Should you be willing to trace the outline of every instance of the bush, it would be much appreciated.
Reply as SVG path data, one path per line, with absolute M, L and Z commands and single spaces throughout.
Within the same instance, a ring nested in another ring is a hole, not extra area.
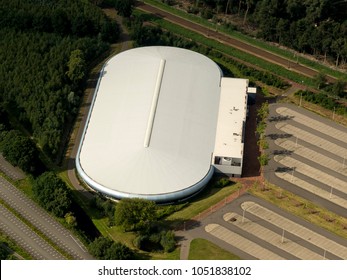
M 8 259 L 9 255 L 10 257 L 10 252 L 7 250 L 6 245 L 2 242 L 0 242 L 0 260 L 4 260 Z
M 322 106 L 322 107 L 332 111 L 335 110 L 335 113 L 339 114 L 343 114 L 346 112 L 346 108 L 347 108 L 344 104 L 339 103 L 337 99 L 332 97 L 331 97 L 325 93 L 321 92 L 319 93 L 315 93 L 307 91 L 303 91 L 301 90 L 294 94 L 297 96 L 302 96 L 303 99 L 308 102 Z
M 143 250 L 145 243 L 148 238 L 148 236 L 146 235 L 138 235 L 133 241 L 134 246 L 138 249 L 141 250 Z
M 33 193 L 35 198 L 39 203 L 42 207 L 51 212 L 58 217 L 64 217 L 65 214 L 68 213 L 72 205 L 71 191 L 66 185 L 64 181 L 63 181 L 52 172 L 45 172 L 40 176 L 36 179 L 33 185 Z
M 165 252 L 171 252 L 175 249 L 176 245 L 175 236 L 173 232 L 172 231 L 168 231 L 166 232 L 162 232 L 161 234 L 161 238 L 160 243 L 163 248 Z
M 163 231 L 159 232 L 155 232 L 149 235 L 144 234 L 144 235 L 141 234 L 136 237 L 133 242 L 134 246 L 138 249 L 149 252 L 156 251 L 172 252 L 175 248 L 176 246 L 176 242 L 174 233 L 171 231 Z
M 118 242 L 112 241 L 111 239 L 104 237 L 99 237 L 94 240 L 89 246 L 89 252 L 95 257 L 100 260 L 130 260 L 135 258 L 135 254 L 134 253 L 131 249 L 124 245 Z
M 218 188 L 222 188 L 230 184 L 230 180 L 227 178 L 222 178 L 218 180 L 214 185 L 214 187 Z
M 42 169 L 41 164 L 39 159 L 39 155 L 35 145 L 28 137 L 21 135 L 20 131 L 13 130 L 9 131 L 4 131 L 0 132 L 0 145 L 3 155 L 12 165 L 17 166 L 26 172 L 35 173 L 40 169 Z

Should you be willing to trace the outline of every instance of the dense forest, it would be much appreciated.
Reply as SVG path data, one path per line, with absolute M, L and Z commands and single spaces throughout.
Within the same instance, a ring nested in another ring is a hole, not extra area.
M 110 42 L 114 42 L 119 37 L 119 29 L 115 22 L 108 19 L 100 9 L 91 2 L 79 0 L 1 0 L 0 5 L 0 107 L 2 114 L 15 123 L 17 128 L 25 127 L 27 134 L 32 136 L 36 144 L 52 158 L 56 157 L 63 140 L 63 136 L 67 128 L 67 124 L 71 122 L 76 115 L 85 82 L 86 75 L 91 61 L 107 50 Z M 1 131 L 12 129 L 8 124 L 3 124 Z M 0 125 L 5 118 L 1 118 Z M 0 140 L 5 138 L 0 136 Z
M 230 16 L 238 17 L 243 29 L 248 30 L 256 31 L 256 36 L 263 39 L 281 44 L 300 52 L 312 54 L 325 60 L 328 58 L 334 62 L 337 66 L 346 64 L 347 56 L 347 1 L 339 0 L 187 0 L 161 0 L 171 5 L 177 4 L 181 7 L 185 7 L 188 12 L 198 14 L 203 17 L 219 20 L 223 20 Z M 189 2 L 188 6 L 185 4 Z

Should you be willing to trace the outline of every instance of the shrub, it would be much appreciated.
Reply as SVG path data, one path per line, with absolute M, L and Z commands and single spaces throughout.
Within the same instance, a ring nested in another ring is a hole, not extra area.
M 175 249 L 176 245 L 175 236 L 173 232 L 172 231 L 168 231 L 166 232 L 162 232 L 161 234 L 161 238 L 160 243 L 163 248 L 165 252 L 171 252 Z
M 227 178 L 224 177 L 220 179 L 214 184 L 214 187 L 218 188 L 222 188 L 230 184 L 230 180 Z

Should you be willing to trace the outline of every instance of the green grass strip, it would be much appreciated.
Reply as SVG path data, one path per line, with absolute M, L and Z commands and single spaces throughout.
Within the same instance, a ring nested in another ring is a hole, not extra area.
M 191 260 L 240 260 L 240 257 L 225 250 L 207 240 L 199 238 L 191 240 L 189 255 L 188 259 Z

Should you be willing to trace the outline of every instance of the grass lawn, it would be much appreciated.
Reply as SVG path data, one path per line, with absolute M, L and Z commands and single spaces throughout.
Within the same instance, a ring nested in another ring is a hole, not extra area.
M 170 225 L 175 226 L 198 215 L 212 206 L 223 200 L 224 198 L 237 191 L 241 186 L 237 183 L 232 183 L 228 186 L 220 188 L 213 187 L 213 183 L 209 183 L 205 190 L 199 195 L 191 200 L 191 202 L 186 207 L 181 210 L 174 213 L 166 219 L 172 224 Z
M 191 260 L 240 260 L 240 257 L 229 252 L 206 240 L 204 239 L 198 238 L 193 240 L 192 239 L 190 246 L 190 250 L 188 259 Z

